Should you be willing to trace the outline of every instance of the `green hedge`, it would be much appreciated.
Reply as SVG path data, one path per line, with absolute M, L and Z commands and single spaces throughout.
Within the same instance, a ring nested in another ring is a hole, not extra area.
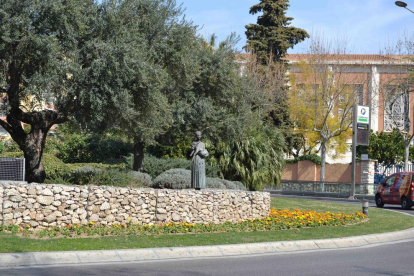
M 71 183 L 78 185 L 114 186 L 125 187 L 143 187 L 143 184 L 140 178 L 132 175 L 128 171 L 116 168 L 107 168 L 105 169 L 95 168 L 91 166 L 84 166 L 78 168 L 70 174 L 70 179 Z
M 56 184 L 73 184 L 84 185 L 88 184 L 99 185 L 111 185 L 120 186 L 124 185 L 137 186 L 141 187 L 143 182 L 148 184 L 148 180 L 141 181 L 140 177 L 131 175 L 125 168 L 125 164 L 113 164 L 91 163 L 80 163 L 66 164 L 61 160 L 52 154 L 44 153 L 42 157 L 42 162 L 45 169 L 46 175 L 45 183 Z M 79 168 L 82 168 L 86 166 L 96 170 L 96 174 L 80 177 L 78 172 L 76 173 Z M 1 157 L 22 158 L 24 157 L 23 152 L 6 152 L 1 154 Z M 119 184 L 115 183 L 119 180 Z M 89 178 L 89 181 L 84 180 Z M 82 179 L 80 182 L 78 178 Z M 102 173 L 97 173 L 99 171 Z
M 315 164 L 320 165 L 321 163 L 321 159 L 319 155 L 314 154 L 310 154 L 308 155 L 304 155 L 297 157 L 299 158 L 285 160 L 287 164 L 292 164 L 296 163 L 300 161 L 305 161 L 305 160 L 314 162 Z
M 44 153 L 42 157 L 42 163 L 45 169 L 46 175 L 47 175 L 47 179 L 63 179 L 67 178 L 71 170 L 71 168 L 66 164 L 58 158 L 52 154 L 50 154 Z M 23 152 L 5 152 L 1 154 L 1 157 L 21 158 L 25 158 Z

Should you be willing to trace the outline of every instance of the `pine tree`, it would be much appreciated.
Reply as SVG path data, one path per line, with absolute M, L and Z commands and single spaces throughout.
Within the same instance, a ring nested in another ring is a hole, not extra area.
M 256 24 L 250 24 L 246 26 L 247 45 L 245 49 L 254 51 L 258 56 L 260 60 L 264 63 L 271 57 L 278 61 L 286 55 L 288 49 L 301 42 L 305 39 L 309 37 L 308 33 L 302 29 L 290 26 L 293 17 L 286 17 L 286 11 L 290 5 L 288 0 L 261 0 L 259 4 L 255 5 L 250 8 L 250 14 L 254 15 L 263 11 L 263 15 L 259 16 Z

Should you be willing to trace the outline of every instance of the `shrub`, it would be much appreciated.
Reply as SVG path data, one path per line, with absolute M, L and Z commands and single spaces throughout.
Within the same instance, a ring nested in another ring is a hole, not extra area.
M 314 154 L 310 154 L 308 155 L 303 155 L 298 158 L 298 161 L 302 161 L 306 160 L 311 161 L 318 165 L 322 164 L 321 163 L 321 157 L 318 155 Z
M 63 143 L 54 142 L 51 138 L 51 148 L 56 147 L 58 150 L 58 156 L 66 163 L 104 162 L 110 161 L 108 162 L 114 163 L 122 161 L 122 157 L 130 153 L 133 147 L 131 143 L 115 137 L 102 135 L 101 136 L 97 135 L 72 134 L 66 136 Z
M 190 169 L 191 163 L 192 161 L 180 158 L 169 159 L 159 158 L 149 155 L 145 155 L 144 160 L 144 171 L 149 174 L 153 179 L 160 175 L 164 172 L 173 169 Z M 124 158 L 128 168 L 132 169 L 133 162 L 133 158 L 132 154 L 131 154 Z
M 77 134 L 73 134 L 67 136 L 61 146 L 59 150 L 60 150 L 58 156 L 66 163 L 70 163 L 91 162 L 92 160 L 91 154 L 88 145 L 88 144 L 84 136 Z
M 286 160 L 286 163 L 290 164 L 294 164 L 300 161 L 305 161 L 305 160 L 314 162 L 316 165 L 320 165 L 321 163 L 321 159 L 319 155 L 313 154 L 308 154 L 310 155 L 305 155 L 299 156 L 299 157 L 294 159 L 290 159 Z
M 222 179 L 217 178 L 213 178 L 207 177 L 206 180 L 206 188 L 213 189 L 226 189 L 226 187 L 222 180 Z
M 132 176 L 129 171 L 113 168 L 101 169 L 90 166 L 85 166 L 76 169 L 71 175 L 71 182 L 75 184 L 82 185 L 112 186 L 127 187 L 142 187 L 143 185 L 141 179 Z
M 267 185 L 274 187 L 280 184 L 281 178 L 285 163 L 283 158 L 284 154 L 284 149 L 285 143 L 283 135 L 276 129 L 268 127 L 259 127 L 255 130 L 251 131 L 251 135 L 247 136 L 242 136 L 238 139 L 227 142 L 224 141 L 217 144 L 215 155 L 213 156 L 212 161 L 219 165 L 221 170 L 222 178 L 238 181 L 242 181 L 249 190 L 262 190 Z
M 207 162 L 206 163 L 206 175 L 207 177 L 216 178 L 220 176 L 220 166 L 218 165 L 212 165 Z
M 101 170 L 110 169 L 125 169 L 125 165 L 124 163 L 120 164 L 114 164 L 96 163 L 72 163 L 70 164 L 66 164 L 71 170 L 72 171 L 76 170 L 78 168 L 88 166 L 97 169 L 103 169 Z
M 224 186 L 225 184 L 226 189 L 239 190 L 241 190 L 246 191 L 246 187 L 241 182 L 237 181 L 231 181 L 222 179 Z
M 151 187 L 152 185 L 152 179 L 150 175 L 145 173 L 134 171 L 130 171 L 129 173 L 133 179 L 137 179 L 136 180 L 141 182 L 144 187 Z
M 91 154 L 92 162 L 111 162 L 109 163 L 117 162 L 116 160 L 122 161 L 123 156 L 127 155 L 131 152 L 133 148 L 133 144 L 122 139 L 113 136 L 109 136 L 101 135 L 102 136 L 95 135 L 91 135 L 86 138 L 86 142 L 88 143 L 88 148 Z
M 191 188 L 191 171 L 182 169 L 172 169 L 163 173 L 157 177 L 154 181 L 153 188 L 171 189 L 187 189 Z M 242 190 L 246 190 L 242 183 L 240 182 L 224 180 L 219 178 L 214 178 L 206 177 L 206 188 L 215 189 L 227 189 Z
M 190 170 L 180 169 L 170 169 L 161 174 L 157 177 L 155 179 L 153 183 L 153 187 L 155 188 L 168 189 L 187 189 L 191 188 L 191 172 Z
M 175 145 L 164 145 L 159 143 L 155 143 L 147 147 L 146 150 L 147 153 L 158 158 L 180 158 L 185 159 L 191 151 L 191 139 L 178 139 L 175 141 Z
M 42 163 L 44 167 L 46 174 L 46 178 L 49 184 L 51 180 L 55 181 L 57 179 L 68 179 L 71 169 L 61 160 L 55 156 L 51 154 L 44 153 L 42 156 Z M 23 152 L 6 152 L 1 154 L 2 157 L 20 158 L 24 158 L 24 156 Z
M 4 142 L 0 141 L 0 154 L 4 152 L 5 152 L 6 148 Z
M 3 144 L 5 148 L 4 151 L 5 152 L 19 152 L 20 150 L 19 146 L 17 144 L 14 140 L 10 139 L 6 139 L 8 140 L 5 140 Z
M 90 166 L 83 166 L 85 167 L 80 167 L 71 173 L 71 182 L 78 185 L 87 185 L 94 181 L 93 180 L 95 176 L 102 172 L 102 170 L 101 169 L 97 169 Z
M 160 175 L 164 172 L 171 169 L 182 169 L 191 170 L 191 160 L 180 158 L 173 158 L 169 159 L 163 158 L 158 158 L 147 154 L 144 158 L 144 171 L 150 175 L 153 179 Z M 220 171 L 220 167 L 217 165 L 213 166 L 206 163 L 206 176 L 211 177 L 215 177 L 219 176 Z M 130 155 L 124 157 L 127 168 L 132 169 L 133 161 L 133 157 L 131 153 Z
M 48 154 L 44 153 L 42 157 L 42 162 L 45 169 L 47 179 L 55 179 L 60 178 L 67 179 L 69 176 L 71 171 L 69 167 L 61 160 L 55 156 L 51 154 Z
M 11 152 L 6 152 L 8 151 L 1 153 L 1 157 L 18 158 L 24 158 L 24 156 L 23 152 L 19 151 Z

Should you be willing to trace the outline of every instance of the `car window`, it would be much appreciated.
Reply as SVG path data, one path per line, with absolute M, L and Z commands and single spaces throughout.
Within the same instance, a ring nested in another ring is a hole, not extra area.
M 396 177 L 397 176 L 392 176 L 388 178 L 385 183 L 385 186 L 390 187 L 392 186 Z

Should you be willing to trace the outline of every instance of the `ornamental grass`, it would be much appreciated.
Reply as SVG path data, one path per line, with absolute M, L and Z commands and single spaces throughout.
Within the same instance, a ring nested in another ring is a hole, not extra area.
M 99 225 L 91 222 L 87 225 L 82 225 L 76 224 L 63 227 L 55 226 L 40 230 L 33 231 L 30 226 L 22 227 L 14 225 L 0 225 L 0 232 L 8 232 L 25 236 L 34 236 L 39 238 L 50 237 L 50 238 L 57 237 L 106 236 L 135 235 L 150 235 L 173 234 L 232 232 L 271 231 L 314 227 L 333 226 L 331 227 L 343 226 L 364 221 L 366 217 L 363 213 L 355 212 L 350 214 L 325 212 L 326 213 L 319 213 L 312 211 L 290 210 L 283 210 L 271 209 L 269 216 L 259 219 L 251 219 L 236 223 L 227 222 L 220 224 L 207 223 L 205 224 L 196 224 L 184 222 L 175 223 L 173 222 L 150 225 L 145 225 L 134 223 L 131 218 L 128 218 L 128 223 L 105 225 Z

